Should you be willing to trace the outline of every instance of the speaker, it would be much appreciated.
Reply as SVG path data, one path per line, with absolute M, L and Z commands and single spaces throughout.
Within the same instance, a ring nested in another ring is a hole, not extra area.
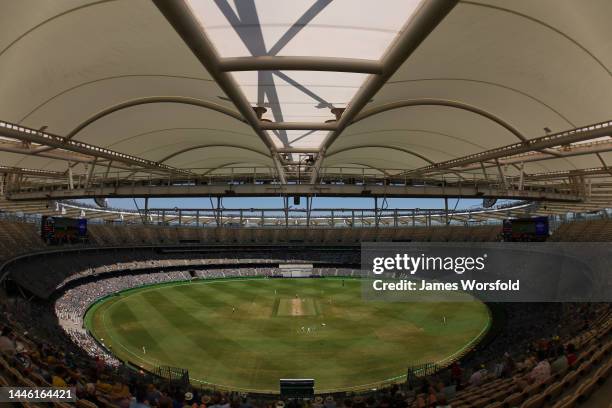
M 295 196 L 294 198 L 293 196 L 293 204 L 296 205 L 300 205 L 300 198 L 299 196 Z

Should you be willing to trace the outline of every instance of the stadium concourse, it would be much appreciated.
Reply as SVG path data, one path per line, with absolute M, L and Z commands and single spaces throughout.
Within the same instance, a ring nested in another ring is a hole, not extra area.
M 541 303 L 489 302 L 458 290 L 442 301 L 407 304 L 365 302 L 360 289 L 368 276 L 362 263 L 362 243 L 463 243 L 464 247 L 496 242 L 505 249 L 519 241 L 535 247 L 553 242 L 612 242 L 612 3 L 608 0 L 291 0 L 61 0 L 0 1 L 0 387 L 69 387 L 76 396 L 73 401 L 7 401 L 14 406 L 36 407 L 365 408 L 544 408 L 612 408 L 612 308 L 610 303 L 581 301 Z M 286 376 L 316 379 L 315 388 L 296 398 L 274 387 Z M 610 275 L 607 270 L 595 280 L 605 287 Z M 283 205 L 257 207 L 265 198 Z M 450 296 L 462 296 L 470 302 L 451 303 Z

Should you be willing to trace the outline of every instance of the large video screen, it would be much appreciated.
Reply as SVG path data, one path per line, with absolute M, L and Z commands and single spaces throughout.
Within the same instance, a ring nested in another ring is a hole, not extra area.
M 505 241 L 545 241 L 549 235 L 549 228 L 548 217 L 535 217 L 531 218 L 507 219 L 503 221 L 503 235 Z
M 72 244 L 87 241 L 87 219 L 77 219 L 62 217 L 43 216 L 41 222 L 41 237 L 46 243 L 54 245 L 65 244 Z

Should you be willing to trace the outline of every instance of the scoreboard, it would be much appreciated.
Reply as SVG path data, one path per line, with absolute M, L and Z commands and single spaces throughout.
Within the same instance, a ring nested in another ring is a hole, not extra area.
M 503 221 L 503 227 L 502 232 L 504 241 L 515 242 L 532 242 L 545 241 L 549 235 L 549 222 L 548 217 L 534 217 L 532 218 L 527 218 L 507 219 Z
M 71 244 L 83 242 L 87 240 L 87 219 L 77 219 L 62 217 L 43 216 L 41 222 L 41 239 L 47 243 L 55 245 L 67 243 Z

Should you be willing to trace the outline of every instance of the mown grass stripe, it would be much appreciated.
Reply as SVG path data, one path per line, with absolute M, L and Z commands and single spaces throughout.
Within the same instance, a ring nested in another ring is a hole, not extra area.
M 320 279 L 278 279 L 197 281 L 189 284 L 171 285 L 132 291 L 123 295 L 120 302 L 129 302 L 132 311 L 166 353 L 171 355 L 172 365 L 188 368 L 193 379 L 215 383 L 238 389 L 277 391 L 279 377 L 310 376 L 316 378 L 318 391 L 374 385 L 379 381 L 403 376 L 408 365 L 421 361 L 423 356 L 439 360 L 463 351 L 464 346 L 474 340 L 488 323 L 487 307 L 477 301 L 472 304 L 388 303 L 364 302 L 361 298 L 360 281 L 352 279 L 333 279 Z M 278 312 L 278 298 L 295 299 L 296 293 L 300 299 L 310 298 L 318 314 L 311 316 L 289 316 L 273 318 Z M 133 339 L 130 334 L 123 333 L 137 353 L 138 345 L 149 340 L 137 332 Z M 118 322 L 113 329 L 121 332 L 133 319 L 125 316 L 123 329 Z M 447 316 L 447 324 L 443 326 L 441 316 Z M 300 327 L 311 328 L 309 333 L 302 332 Z M 97 315 L 101 307 L 91 310 Z M 99 320 L 94 318 L 93 325 Z

